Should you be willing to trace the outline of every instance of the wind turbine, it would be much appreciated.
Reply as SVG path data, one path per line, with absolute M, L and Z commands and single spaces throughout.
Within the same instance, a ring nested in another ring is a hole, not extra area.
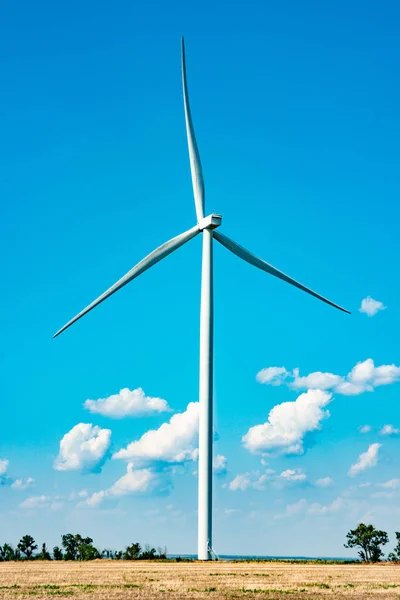
M 222 220 L 221 215 L 215 214 L 205 215 L 205 190 L 201 162 L 193 125 L 189 101 L 187 82 L 184 39 L 182 37 L 182 77 L 184 106 L 190 163 L 197 223 L 194 227 L 164 243 L 149 254 L 113 285 L 60 329 L 53 337 L 57 336 L 90 311 L 124 286 L 196 236 L 201 233 L 203 238 L 202 257 L 200 328 L 199 413 L 199 457 L 198 480 L 198 560 L 208 560 L 212 558 L 212 453 L 213 431 L 213 250 L 214 239 L 240 258 L 260 269 L 302 290 L 324 302 L 346 313 L 350 312 L 313 291 L 253 254 L 217 230 Z

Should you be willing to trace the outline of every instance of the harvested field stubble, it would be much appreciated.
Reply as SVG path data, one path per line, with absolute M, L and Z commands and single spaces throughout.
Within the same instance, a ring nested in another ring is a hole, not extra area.
M 294 600 L 350 599 L 355 600 L 377 599 L 382 600 L 400 598 L 400 566 L 391 564 L 371 565 L 344 565 L 289 564 L 282 562 L 254 563 L 233 563 L 225 562 L 203 563 L 162 563 L 142 561 L 133 562 L 100 560 L 89 562 L 16 562 L 0 563 L 0 599 L 11 599 L 36 598 L 40 600 L 48 600 L 57 597 L 68 597 L 74 600 L 89 599 L 114 600 L 127 599 L 158 600 L 167 598 L 196 600 L 214 598 L 268 600 L 281 600 L 285 597 Z

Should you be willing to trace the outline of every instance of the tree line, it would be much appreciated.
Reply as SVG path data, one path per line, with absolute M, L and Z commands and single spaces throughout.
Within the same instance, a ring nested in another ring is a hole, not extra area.
M 167 558 L 167 548 L 156 549 L 148 545 L 142 546 L 136 542 L 126 546 L 124 550 L 98 549 L 93 545 L 93 539 L 89 537 L 84 537 L 79 534 L 68 533 L 61 536 L 61 546 L 55 546 L 51 553 L 44 542 L 41 549 L 38 553 L 38 545 L 32 535 L 24 535 L 15 548 L 10 543 L 4 543 L 0 548 L 0 561 L 33 560 L 52 560 L 85 561 L 103 558 L 118 560 L 151 560 Z M 343 545 L 347 548 L 357 548 L 359 558 L 366 563 L 375 563 L 384 560 L 383 546 L 389 543 L 389 538 L 387 532 L 377 529 L 371 524 L 360 523 L 355 529 L 349 531 L 346 536 L 348 542 Z M 395 532 L 396 546 L 388 555 L 387 560 L 396 562 L 400 562 L 400 532 Z
M 376 529 L 373 525 L 369 524 L 360 523 L 355 530 L 350 530 L 347 534 L 347 543 L 343 545 L 347 548 L 358 548 L 358 555 L 361 560 L 366 563 L 374 563 L 382 561 L 384 558 L 382 547 L 390 542 L 387 532 Z M 387 560 L 396 562 L 400 562 L 400 532 L 395 532 L 396 539 L 397 543 L 393 551 L 388 554 Z
M 35 540 L 31 535 L 24 535 L 14 549 L 13 544 L 5 543 L 0 546 L 0 561 L 35 560 L 54 560 L 59 561 L 63 560 L 80 561 L 85 561 L 103 558 L 118 560 L 142 560 L 167 559 L 167 548 L 161 548 L 156 549 L 146 544 L 143 549 L 140 544 L 136 542 L 126 546 L 124 550 L 117 550 L 107 549 L 99 550 L 93 544 L 93 539 L 89 537 L 84 537 L 79 534 L 73 534 L 69 533 L 61 536 L 61 546 L 55 546 L 51 554 L 44 542 L 38 553 L 38 545 Z

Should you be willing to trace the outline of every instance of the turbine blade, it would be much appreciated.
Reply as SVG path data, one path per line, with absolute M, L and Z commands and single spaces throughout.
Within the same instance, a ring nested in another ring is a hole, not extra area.
M 154 250 L 142 260 L 105 292 L 84 309 L 59 330 L 52 338 L 55 338 L 70 326 L 98 305 L 138 276 L 197 235 L 201 231 L 197 225 L 195 227 L 177 236 L 166 242 Z
M 184 104 L 186 126 L 192 181 L 197 219 L 199 223 L 204 217 L 204 199 L 205 195 L 204 182 L 200 157 L 195 135 L 190 108 L 187 82 L 185 52 L 184 38 L 182 36 L 182 77 Z
M 303 285 L 274 267 L 265 261 L 259 258 L 229 238 L 218 231 L 214 230 L 213 233 L 215 239 L 233 253 L 247 262 L 264 271 L 300 289 L 326 303 L 346 313 L 350 314 L 350 311 L 336 304 Z

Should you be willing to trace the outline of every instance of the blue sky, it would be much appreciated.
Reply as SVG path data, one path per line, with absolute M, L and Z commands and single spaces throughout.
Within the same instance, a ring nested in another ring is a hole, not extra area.
M 282 270 L 352 311 L 349 317 L 247 265 L 218 245 L 215 249 L 215 390 L 216 454 L 227 458 L 227 472 L 215 476 L 214 546 L 219 554 L 344 555 L 345 532 L 363 518 L 392 533 L 399 528 L 398 490 L 399 364 L 397 333 L 400 329 L 398 267 L 400 86 L 397 77 L 400 49 L 397 27 L 400 10 L 396 2 L 272 2 L 132 3 L 127 1 L 50 3 L 5 0 L 0 7 L 1 95 L 0 192 L 3 210 L 0 228 L 2 267 L 0 305 L 0 392 L 2 400 L 0 451 L 1 464 L 0 522 L 3 541 L 15 542 L 25 532 L 54 545 L 67 530 L 93 536 L 99 546 L 120 547 L 134 540 L 167 545 L 170 552 L 196 552 L 196 411 L 186 407 L 198 398 L 198 339 L 201 246 L 197 238 L 138 279 L 54 341 L 53 333 L 156 246 L 195 224 L 180 79 L 180 35 L 185 34 L 190 96 L 205 178 L 207 210 L 223 214 L 222 231 Z M 116 418 L 85 409 L 84 401 L 109 398 L 124 389 L 145 391 L 119 397 L 120 406 L 146 407 L 146 414 Z M 307 407 L 291 404 L 275 410 L 277 428 L 293 436 L 294 446 L 272 442 L 270 410 L 295 401 L 304 393 Z M 184 415 L 165 435 L 147 446 L 142 437 L 180 413 Z M 388 307 L 370 317 L 357 309 L 368 295 Z M 133 468 L 112 456 L 136 440 Z M 147 396 L 167 401 L 170 411 L 160 412 L 149 408 Z M 82 450 L 81 441 L 93 436 L 95 451 Z M 343 380 L 354 366 L 368 359 L 372 360 Z M 298 379 L 320 371 L 317 392 L 315 378 Z M 160 447 L 160 457 L 149 456 L 149 448 Z M 285 367 L 279 373 L 264 370 L 271 367 Z M 254 431 L 260 431 L 262 441 L 254 442 Z

